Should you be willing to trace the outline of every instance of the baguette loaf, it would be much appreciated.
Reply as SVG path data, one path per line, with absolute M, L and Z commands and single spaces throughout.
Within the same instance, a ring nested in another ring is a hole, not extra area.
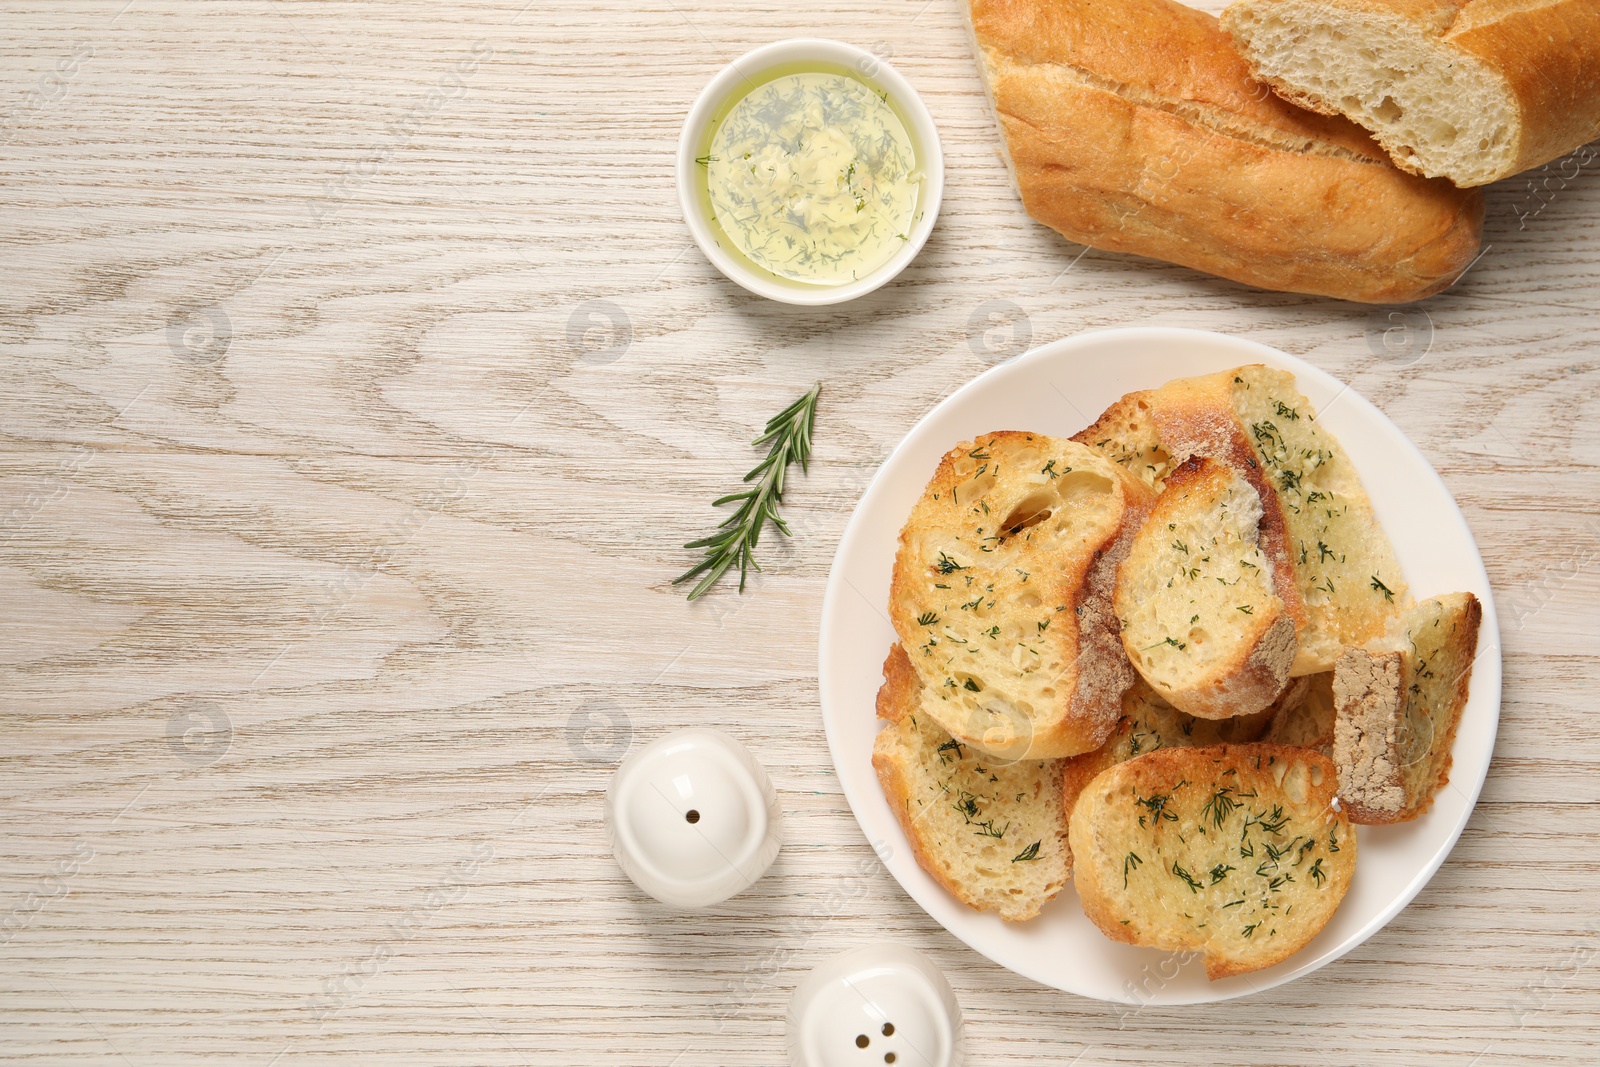
M 1123 463 L 1130 472 L 1149 479 L 1196 454 L 1224 460 L 1260 492 L 1263 510 L 1258 544 L 1274 570 L 1274 591 L 1300 621 L 1299 650 L 1290 674 L 1297 676 L 1330 671 L 1342 650 L 1382 637 L 1408 601 L 1397 563 L 1352 463 L 1335 438 L 1320 426 L 1310 402 L 1296 389 L 1291 373 L 1253 364 L 1222 373 L 1172 381 L 1157 389 L 1129 394 L 1074 438 Z
M 1213 980 L 1271 967 L 1307 944 L 1328 921 L 1349 888 L 1357 847 L 1346 816 L 1334 804 L 1337 780 L 1331 760 L 1312 751 L 1259 744 L 1159 750 L 1121 763 L 1100 774 L 1079 797 L 1069 820 L 1069 838 L 1074 860 L 1073 878 L 1087 916 L 1112 940 L 1169 950 L 1203 952 L 1207 976 Z
M 1042 759 L 1087 752 L 1103 744 L 1120 713 L 1122 695 L 1135 676 L 1123 648 L 1111 600 L 1117 567 L 1154 499 L 1147 486 L 1087 446 L 1038 434 L 1002 431 L 962 444 L 945 456 L 902 529 L 891 585 L 889 616 L 928 694 L 922 705 L 959 742 L 1001 759 Z
M 886 796 L 910 843 L 919 865 L 955 897 L 979 911 L 994 911 L 1007 921 L 1029 920 L 1062 889 L 1069 875 L 1065 815 L 1060 796 L 1060 761 L 998 763 L 954 739 L 922 710 L 923 689 L 902 646 L 896 644 L 884 666 L 885 680 L 877 699 L 877 714 L 888 722 L 874 741 L 873 765 Z
M 1242 0 L 1228 8 L 1221 19 L 1257 76 L 1295 103 L 1329 115 L 1343 114 L 1370 130 L 1399 167 L 1416 174 L 1450 179 L 1460 186 L 1478 186 L 1545 163 L 1600 136 L 1600 3 L 1590 0 Z
M 1089 0 L 970 0 L 971 27 L 987 91 L 1001 126 L 1007 159 L 1028 214 L 1073 240 L 1107 250 L 1163 259 L 1264 288 L 1383 303 L 1411 301 L 1447 287 L 1472 262 L 1479 245 L 1483 206 L 1479 195 L 1398 171 L 1369 137 L 1346 120 L 1315 115 L 1276 98 L 1253 78 L 1214 17 L 1172 0 L 1128 0 L 1110 5 Z
M 1275 592 L 1272 569 L 1257 541 L 1264 514 L 1259 493 L 1231 465 L 1209 457 L 1191 456 L 1165 480 L 1165 488 L 1119 569 L 1115 600 L 1125 648 L 1134 667 L 1158 694 L 1180 711 L 1210 720 L 1257 713 L 1272 703 L 1284 690 L 1297 649 L 1295 615 Z
M 1447 781 L 1454 737 L 1468 694 L 1482 608 L 1472 593 L 1457 593 L 1424 601 L 1406 615 L 1404 636 L 1398 649 L 1378 652 L 1351 648 L 1341 656 L 1333 676 L 1332 691 L 1337 711 L 1332 753 L 1340 776 L 1340 795 L 1355 823 L 1375 824 L 1409 821 L 1426 811 L 1438 789 Z

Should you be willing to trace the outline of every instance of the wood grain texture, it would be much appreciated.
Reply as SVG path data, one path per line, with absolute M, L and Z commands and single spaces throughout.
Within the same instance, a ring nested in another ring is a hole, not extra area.
M 1010 191 L 954 0 L 475 3 L 95 2 L 8 4 L 0 23 L 0 885 L 0 1060 L 10 1063 L 774 1064 L 782 1061 L 783 1007 L 800 975 L 838 950 L 881 935 L 923 948 L 946 970 L 967 1013 L 969 1064 L 1531 1064 L 1587 1062 L 1600 1017 L 1600 745 L 1594 725 L 1600 592 L 1600 159 L 1575 157 L 1489 189 L 1488 251 L 1460 285 L 1411 314 L 1408 350 L 1405 318 L 1327 300 L 1262 293 L 1180 268 L 1084 250 L 1029 222 Z M 818 605 L 833 549 L 870 472 L 923 411 L 1000 357 L 1087 328 L 1161 323 L 1233 331 L 1301 356 L 1355 385 L 1418 442 L 1462 504 L 1497 588 L 1507 677 L 1500 740 L 1481 803 L 1452 857 L 1410 908 L 1344 961 L 1259 997 L 1200 1009 L 1120 1009 L 1041 988 L 990 965 L 928 920 L 876 862 L 841 796 L 822 736 L 814 682 Z M 722 279 L 690 245 L 672 191 L 672 150 L 684 111 L 716 67 L 759 43 L 807 33 L 876 46 L 922 91 L 945 139 L 948 198 L 930 245 L 894 285 L 840 309 L 804 310 L 765 304 Z M 702 915 L 676 913 L 642 897 L 604 846 L 602 792 L 623 749 L 689 723 L 726 728 L 757 749 L 783 795 L 790 844 L 755 889 Z M 669 580 L 694 559 L 679 547 L 715 518 L 707 503 L 748 469 L 759 424 L 818 377 L 825 380 L 814 467 L 787 495 L 797 538 L 770 547 L 750 593 L 687 603 Z

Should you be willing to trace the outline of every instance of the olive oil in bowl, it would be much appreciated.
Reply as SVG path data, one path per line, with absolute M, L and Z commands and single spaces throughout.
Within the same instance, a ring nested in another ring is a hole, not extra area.
M 713 126 L 706 156 L 702 157 L 714 220 L 732 245 L 754 264 L 781 277 L 818 286 L 842 285 L 863 278 L 892 258 L 907 241 L 916 217 L 922 180 L 911 136 L 884 94 L 843 72 L 810 71 L 784 74 L 759 84 L 733 103 Z

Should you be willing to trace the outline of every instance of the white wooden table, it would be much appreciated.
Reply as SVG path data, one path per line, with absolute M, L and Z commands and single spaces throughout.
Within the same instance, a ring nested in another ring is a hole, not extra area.
M 1069 244 L 1028 220 L 1011 194 L 954 0 L 246 3 L 35 2 L 0 12 L 0 827 L 0 1060 L 11 1063 L 774 1065 L 782 1062 L 783 1006 L 800 975 L 836 951 L 882 935 L 925 949 L 948 974 L 967 1013 L 969 1064 L 1531 1064 L 1591 1062 L 1600 1015 L 1600 733 L 1595 726 L 1600 579 L 1600 176 L 1574 162 L 1488 190 L 1487 252 L 1460 285 L 1408 320 L 1329 300 L 1276 294 Z M 842 526 L 873 468 L 923 411 L 989 365 L 1035 342 L 1126 323 L 1230 330 L 1299 355 L 1356 385 L 1418 442 L 1463 505 L 1497 588 L 1507 678 L 1500 741 L 1479 809 L 1449 861 L 1410 907 L 1346 960 L 1263 996 L 1199 1009 L 1118 1008 L 1038 987 L 988 964 L 927 919 L 876 862 L 841 797 L 822 736 L 814 679 L 819 597 Z M 920 89 L 940 126 L 948 159 L 945 210 L 922 257 L 889 289 L 835 310 L 800 310 L 762 302 L 723 280 L 688 242 L 671 181 L 677 125 L 705 79 L 748 47 L 795 34 L 837 37 L 879 50 Z M 623 750 L 687 723 L 726 728 L 756 749 L 780 786 L 790 844 L 757 888 L 703 915 L 676 913 L 645 898 L 619 873 L 603 842 L 602 791 Z M 825 381 L 813 470 L 787 494 L 797 537 L 770 547 L 746 597 L 725 589 L 692 605 L 670 584 L 715 516 L 708 503 L 748 469 L 762 421 L 819 378 Z

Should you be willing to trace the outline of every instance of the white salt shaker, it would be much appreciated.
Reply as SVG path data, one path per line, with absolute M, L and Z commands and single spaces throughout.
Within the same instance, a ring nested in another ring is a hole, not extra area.
M 823 963 L 803 979 L 790 1000 L 787 1018 L 787 1040 L 791 1067 L 873 1067 L 884 1063 L 896 1067 L 960 1067 L 962 1015 L 950 985 L 934 964 L 914 948 L 883 942 L 852 950 Z
M 771 779 L 745 746 L 729 735 L 711 729 L 686 729 L 667 735 L 630 754 L 619 767 L 607 791 L 606 822 L 612 850 L 621 868 L 644 892 L 666 904 L 688 908 L 708 907 L 731 897 L 755 882 L 770 866 L 781 848 L 780 811 Z

